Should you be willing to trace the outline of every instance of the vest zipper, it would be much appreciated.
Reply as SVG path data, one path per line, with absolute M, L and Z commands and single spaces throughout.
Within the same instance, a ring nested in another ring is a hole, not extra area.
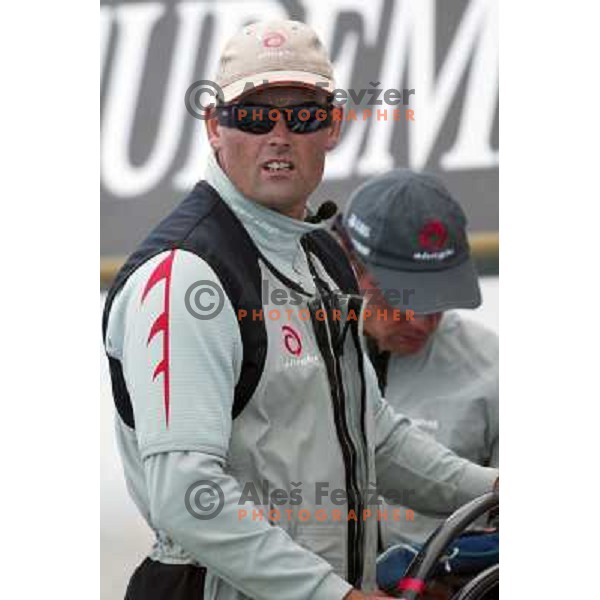
M 318 345 L 325 363 L 334 411 L 334 419 L 338 438 L 344 460 L 346 485 L 348 496 L 348 511 L 353 510 L 356 516 L 356 520 L 347 520 L 348 534 L 348 545 L 347 549 L 348 563 L 347 579 L 352 585 L 359 587 L 362 576 L 362 568 L 364 560 L 363 544 L 364 540 L 362 517 L 363 504 L 361 492 L 357 480 L 357 450 L 352 441 L 346 420 L 345 397 L 338 354 L 335 349 L 337 344 L 330 327 L 330 320 L 332 316 L 331 307 L 328 301 L 331 296 L 331 292 L 326 284 L 318 275 L 307 253 L 309 266 L 319 295 L 318 304 L 325 311 L 327 318 L 321 321 L 316 318 L 316 311 L 312 310 L 309 302 L 309 310 Z
M 362 578 L 362 568 L 364 557 L 363 547 L 364 539 L 364 526 L 362 518 L 364 508 L 361 491 L 357 481 L 357 450 L 352 443 L 345 418 L 345 396 L 341 374 L 341 367 L 338 354 L 334 354 L 335 377 L 339 394 L 340 408 L 341 415 L 343 415 L 343 425 L 351 451 L 351 467 L 352 483 L 356 494 L 353 498 L 357 521 L 349 520 L 348 525 L 353 524 L 355 531 L 355 538 L 353 546 L 354 553 L 349 556 L 349 563 L 351 557 L 354 558 L 354 564 L 349 566 L 349 578 L 351 573 L 355 573 L 355 575 L 350 581 L 354 586 L 359 586 Z
M 359 585 L 362 572 L 362 524 L 360 520 L 362 513 L 361 495 L 356 478 L 356 450 L 353 444 L 349 433 L 345 415 L 345 399 L 340 384 L 339 366 L 333 354 L 330 332 L 324 321 L 317 321 L 315 314 L 311 309 L 311 318 L 319 347 L 325 363 L 328 377 L 334 411 L 334 419 L 338 438 L 344 460 L 346 485 L 348 496 L 348 510 L 354 510 L 357 517 L 357 521 L 347 520 L 348 534 L 348 545 L 347 549 L 348 559 L 348 582 L 355 586 Z

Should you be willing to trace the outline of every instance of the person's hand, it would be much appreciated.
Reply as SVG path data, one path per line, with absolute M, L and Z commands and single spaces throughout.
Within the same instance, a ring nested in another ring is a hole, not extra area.
M 345 596 L 344 596 L 343 600 L 362 600 L 366 597 L 360 591 L 353 589 Z
M 364 593 L 358 590 L 354 589 L 345 596 L 343 600 L 368 600 L 374 598 L 392 598 L 392 597 L 379 590 L 374 592 Z

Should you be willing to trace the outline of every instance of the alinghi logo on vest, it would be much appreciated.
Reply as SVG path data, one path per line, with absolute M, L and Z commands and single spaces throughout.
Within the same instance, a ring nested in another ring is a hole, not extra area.
M 302 350 L 302 344 L 301 337 L 299 333 L 296 329 L 289 325 L 282 325 L 283 343 L 285 348 L 292 356 L 297 357 L 301 356 Z

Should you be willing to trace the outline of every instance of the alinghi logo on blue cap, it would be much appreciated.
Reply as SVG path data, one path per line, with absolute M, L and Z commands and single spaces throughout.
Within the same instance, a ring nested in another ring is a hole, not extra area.
M 445 245 L 448 239 L 448 232 L 446 226 L 439 220 L 431 220 L 426 223 L 419 232 L 418 237 L 418 242 L 421 248 L 425 248 L 425 251 L 418 251 L 413 253 L 414 260 L 436 260 L 440 261 L 454 254 L 455 250 L 451 248 L 442 249 Z

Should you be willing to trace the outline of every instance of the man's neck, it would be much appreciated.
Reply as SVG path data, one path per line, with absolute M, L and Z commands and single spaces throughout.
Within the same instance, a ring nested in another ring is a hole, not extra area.
M 268 208 L 285 216 L 294 219 L 303 221 L 307 213 L 306 206 L 306 201 L 300 205 L 295 205 L 292 209 L 286 210 L 282 210 L 277 207 L 266 206 Z
M 307 214 L 307 208 L 308 198 L 304 199 L 301 203 L 297 202 L 290 203 L 292 208 L 286 208 L 287 204 L 282 202 L 283 206 L 273 206 L 246 195 L 242 192 L 232 179 L 220 160 L 218 153 L 214 153 L 214 157 L 218 166 L 227 177 L 231 183 L 247 200 L 274 211 L 286 217 L 298 220 L 303 221 Z

